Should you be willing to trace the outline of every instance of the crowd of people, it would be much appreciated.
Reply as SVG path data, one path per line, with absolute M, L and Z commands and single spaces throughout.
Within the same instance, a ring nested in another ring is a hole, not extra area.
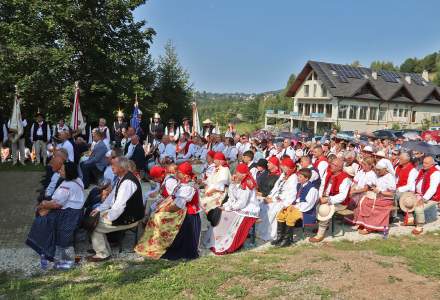
M 49 160 L 44 188 L 38 200 L 35 219 L 26 243 L 40 255 L 42 266 L 46 267 L 49 261 L 55 261 L 55 268 L 69 268 L 74 265 L 75 255 L 73 244 L 77 228 L 85 228 L 90 234 L 93 255 L 87 257 L 87 261 L 98 262 L 108 260 L 112 256 L 110 239 L 113 232 L 123 231 L 137 227 L 144 227 L 144 232 L 134 249 L 139 255 L 153 259 L 162 258 L 172 260 L 197 258 L 202 248 L 209 249 L 217 255 L 232 253 L 241 248 L 250 234 L 277 247 L 286 247 L 294 242 L 295 227 L 317 224 L 317 233 L 308 240 L 314 244 L 322 241 L 335 213 L 342 210 L 351 211 L 346 220 L 362 235 L 388 231 L 390 224 L 401 221 L 404 226 L 413 226 L 412 235 L 422 234 L 426 207 L 440 202 L 440 169 L 434 157 L 401 148 L 401 141 L 370 138 L 368 142 L 346 141 L 337 137 L 336 132 L 319 141 L 298 141 L 287 138 L 278 144 L 270 139 L 259 140 L 237 132 L 231 123 L 224 135 L 217 134 L 212 123 L 204 122 L 203 132 L 198 133 L 193 130 L 189 118 L 185 118 L 179 127 L 173 119 L 165 127 L 157 113 L 148 127 L 131 127 L 119 113 L 111 129 L 107 127 L 104 119 L 100 119 L 98 128 L 91 130 L 91 140 L 82 132 L 73 132 L 60 121 L 53 136 L 49 126 L 44 130 L 44 120 L 40 114 L 32 128 L 34 146 L 40 154 L 46 150 L 38 162 Z M 149 183 L 148 191 L 143 186 L 144 181 Z

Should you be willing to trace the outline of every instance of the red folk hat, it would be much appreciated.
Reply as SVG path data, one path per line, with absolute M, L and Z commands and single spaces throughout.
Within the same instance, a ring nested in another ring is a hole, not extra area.
M 207 152 L 207 155 L 211 157 L 211 158 L 215 158 L 214 157 L 216 153 L 215 151 L 211 150 Z
M 178 171 L 186 175 L 193 176 L 192 167 L 192 165 L 188 162 L 184 162 L 178 166 Z
M 226 161 L 225 155 L 221 152 L 216 152 L 213 157 L 214 160 L 217 160 Z
M 281 161 L 281 165 L 284 166 L 285 166 L 292 169 L 295 168 L 295 164 L 291 158 L 287 157 L 285 158 Z
M 249 168 L 246 164 L 242 163 L 238 164 L 236 168 L 236 172 L 243 174 L 245 174 L 249 173 Z
M 159 178 L 165 174 L 166 172 L 166 170 L 162 167 L 158 166 L 154 166 L 150 169 L 149 175 L 153 178 Z
M 272 164 L 277 166 L 278 167 L 280 163 L 278 158 L 275 156 L 271 156 L 268 160 L 268 162 L 272 163 Z

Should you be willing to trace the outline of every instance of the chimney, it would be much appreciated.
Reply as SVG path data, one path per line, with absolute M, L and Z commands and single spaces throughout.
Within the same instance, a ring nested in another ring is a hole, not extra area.
M 377 80 L 377 77 L 378 75 L 376 71 L 373 71 L 372 74 L 372 78 L 375 80 Z
M 408 84 L 411 84 L 411 76 L 407 75 L 405 77 L 405 82 L 406 80 Z
M 429 81 L 429 72 L 427 70 L 423 70 L 422 74 L 422 78 L 426 81 Z

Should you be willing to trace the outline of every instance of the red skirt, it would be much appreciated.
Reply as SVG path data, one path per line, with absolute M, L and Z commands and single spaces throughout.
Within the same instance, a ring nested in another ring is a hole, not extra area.
M 232 253 L 240 249 L 246 240 L 250 230 L 255 223 L 256 222 L 256 218 L 248 217 L 244 217 L 233 239 L 232 243 L 229 248 L 223 251 L 219 252 L 216 251 L 214 247 L 211 247 L 211 251 L 217 255 L 223 255 Z
M 354 210 L 354 214 L 353 223 L 364 227 L 369 230 L 376 231 L 383 231 L 389 227 L 389 216 L 393 206 L 393 200 L 380 198 L 375 200 L 369 199 L 371 198 L 364 197 L 359 203 L 358 207 Z

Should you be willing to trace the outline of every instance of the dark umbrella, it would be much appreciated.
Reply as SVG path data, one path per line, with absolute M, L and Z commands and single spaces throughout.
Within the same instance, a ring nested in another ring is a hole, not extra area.
M 425 155 L 429 155 L 436 156 L 440 155 L 440 146 L 436 145 L 431 145 L 425 142 L 423 142 L 413 141 L 403 142 L 402 147 L 404 149 L 420 152 L 420 153 L 424 153 Z

